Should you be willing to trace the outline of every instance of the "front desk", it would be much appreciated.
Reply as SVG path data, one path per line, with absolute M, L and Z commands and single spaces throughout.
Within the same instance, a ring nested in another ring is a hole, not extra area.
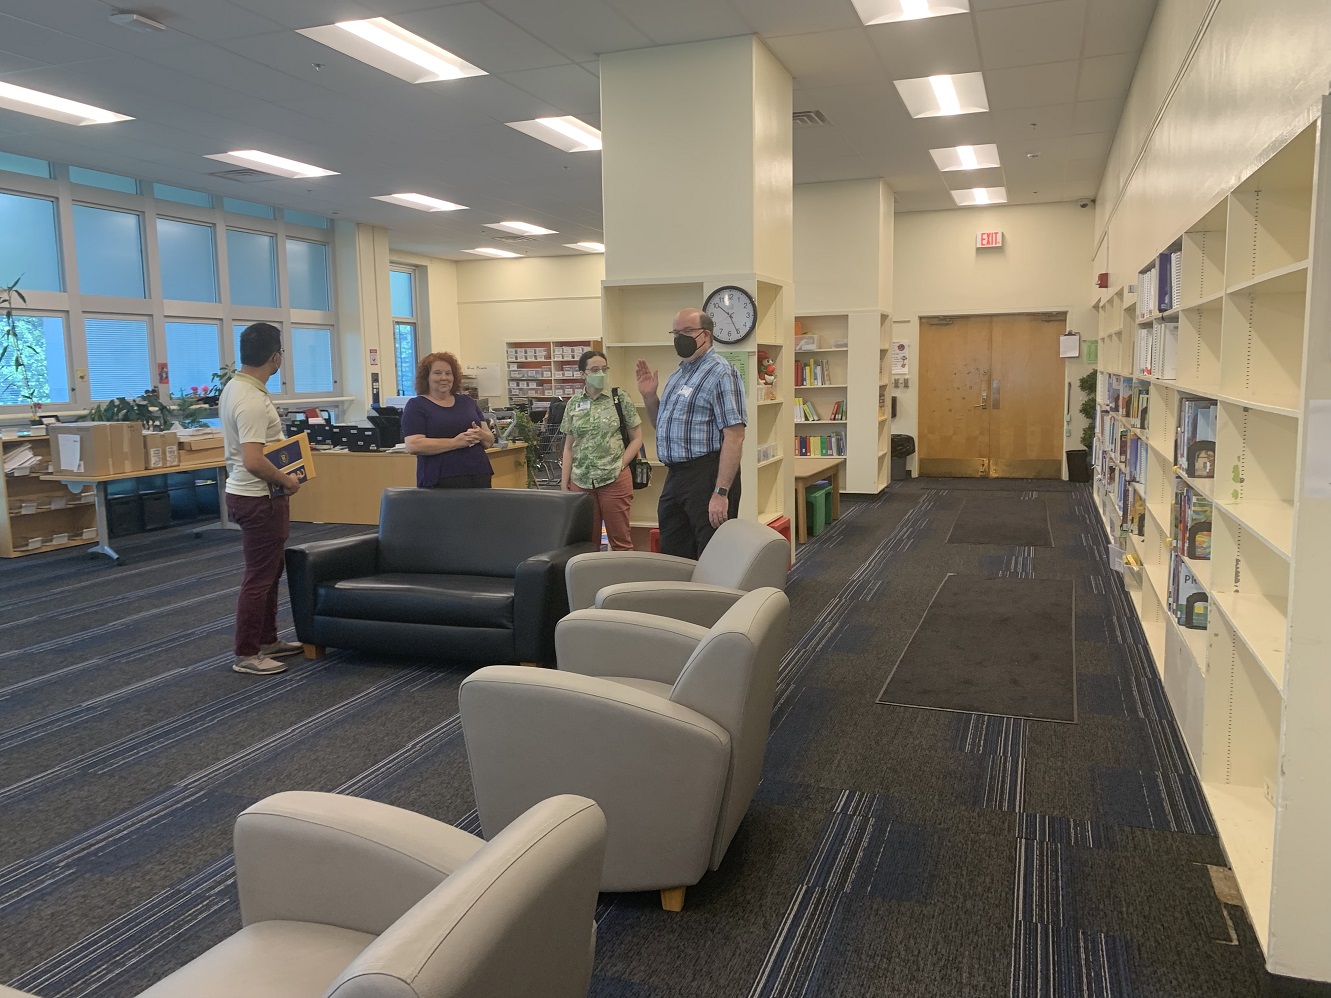
M 349 452 L 345 451 L 316 451 L 313 456 L 317 475 L 290 499 L 290 512 L 292 521 L 378 525 L 381 498 L 385 487 L 415 487 L 417 457 L 404 453 Z M 487 451 L 494 474 L 492 488 L 527 488 L 526 445 L 516 445 L 492 448 Z

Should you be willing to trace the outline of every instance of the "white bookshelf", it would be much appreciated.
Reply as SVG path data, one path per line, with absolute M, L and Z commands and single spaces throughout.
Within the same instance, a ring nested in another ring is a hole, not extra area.
M 822 364 L 827 374 L 827 384 L 792 386 L 792 396 L 811 402 L 821 418 L 830 415 L 834 403 L 843 402 L 848 416 L 843 420 L 794 421 L 794 437 L 837 434 L 845 439 L 846 470 L 840 481 L 843 493 L 877 494 L 890 482 L 891 393 L 889 380 L 891 321 L 889 313 L 876 310 L 850 310 L 797 315 L 803 338 L 813 337 L 815 346 L 795 350 L 791 370 L 806 361 Z
M 670 334 L 671 323 L 680 308 L 701 307 L 708 293 L 727 283 L 744 287 L 754 295 L 758 311 L 758 326 L 752 335 L 737 345 L 714 344 L 719 353 L 745 355 L 745 389 L 748 420 L 741 466 L 741 516 L 766 522 L 790 514 L 794 491 L 793 465 L 790 459 L 792 407 L 791 372 L 793 318 L 790 314 L 791 291 L 784 283 L 754 275 L 728 275 L 661 281 L 604 281 L 602 287 L 604 348 L 613 369 L 622 372 L 620 386 L 642 410 L 643 403 L 632 374 L 640 357 L 657 370 L 662 384 L 679 363 Z M 667 472 L 659 466 L 648 489 L 635 490 L 631 518 L 637 547 L 647 548 L 646 533 L 657 525 L 657 505 Z M 757 382 L 757 353 L 764 350 L 777 366 L 777 382 L 769 391 Z M 649 460 L 658 461 L 654 429 L 644 412 L 643 434 Z
M 583 351 L 602 348 L 599 340 L 586 339 L 561 341 L 506 341 L 505 346 L 506 385 L 508 397 L 569 398 L 582 388 L 584 376 L 576 367 Z
M 1151 447 L 1143 488 L 1147 513 L 1141 535 L 1123 524 L 1116 483 L 1120 461 L 1099 460 L 1094 495 L 1114 547 L 1128 555 L 1127 582 L 1246 904 L 1272 971 L 1300 976 L 1325 975 L 1331 926 L 1331 851 L 1324 845 L 1331 816 L 1331 783 L 1324 774 L 1331 747 L 1331 620 L 1324 603 L 1331 586 L 1331 499 L 1305 495 L 1308 447 L 1327 447 L 1325 435 L 1308 436 L 1316 399 L 1331 399 L 1331 356 L 1324 336 L 1331 308 L 1331 180 L 1324 117 L 1301 131 L 1180 236 L 1178 368 L 1173 379 L 1140 376 L 1134 364 L 1137 328 L 1154 320 L 1154 302 L 1135 306 L 1126 287 L 1099 302 L 1098 400 L 1110 408 L 1111 374 L 1150 386 L 1147 427 L 1129 429 Z M 1216 401 L 1215 478 L 1186 475 L 1174 453 L 1180 403 L 1191 395 Z M 1180 486 L 1213 499 L 1210 560 L 1185 558 L 1174 540 L 1173 495 Z M 1170 604 L 1171 558 L 1180 559 L 1205 588 L 1209 608 L 1204 631 L 1183 626 Z M 1098 417 L 1096 454 L 1116 445 L 1121 419 Z M 1149 283 L 1153 260 L 1134 279 Z M 1320 141 L 1322 178 L 1315 178 Z

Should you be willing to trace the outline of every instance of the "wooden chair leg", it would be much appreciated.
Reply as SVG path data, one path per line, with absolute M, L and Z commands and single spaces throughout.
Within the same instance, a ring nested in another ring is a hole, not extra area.
M 317 659 L 323 657 L 326 653 L 326 647 L 309 643 L 303 643 L 303 648 L 305 659 Z
M 685 895 L 686 887 L 675 887 L 677 888 L 660 889 L 660 895 L 662 908 L 667 911 L 676 912 L 682 911 Z

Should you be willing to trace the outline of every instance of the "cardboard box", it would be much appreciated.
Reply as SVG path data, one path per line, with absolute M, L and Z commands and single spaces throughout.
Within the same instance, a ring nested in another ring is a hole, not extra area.
M 166 467 L 177 467 L 180 463 L 178 437 L 176 431 L 167 431 L 160 434 L 162 438 L 163 456 Z
M 108 422 L 84 422 L 52 425 L 47 432 L 51 445 L 53 475 L 65 473 L 92 477 L 127 473 L 144 469 L 144 452 L 139 424 Z
M 180 449 L 186 451 L 220 449 L 224 447 L 223 433 L 219 429 L 205 428 L 179 431 L 177 435 Z
M 145 470 L 163 469 L 179 465 L 179 450 L 177 436 L 174 431 L 157 432 L 153 431 L 143 431 L 144 466 Z

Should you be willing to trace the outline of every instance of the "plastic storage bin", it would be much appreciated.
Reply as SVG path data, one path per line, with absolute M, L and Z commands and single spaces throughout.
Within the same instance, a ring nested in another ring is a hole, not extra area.
M 828 522 L 831 493 L 830 485 L 823 483 L 808 488 L 805 495 L 806 505 L 807 532 L 809 536 L 816 536 L 824 530 Z

